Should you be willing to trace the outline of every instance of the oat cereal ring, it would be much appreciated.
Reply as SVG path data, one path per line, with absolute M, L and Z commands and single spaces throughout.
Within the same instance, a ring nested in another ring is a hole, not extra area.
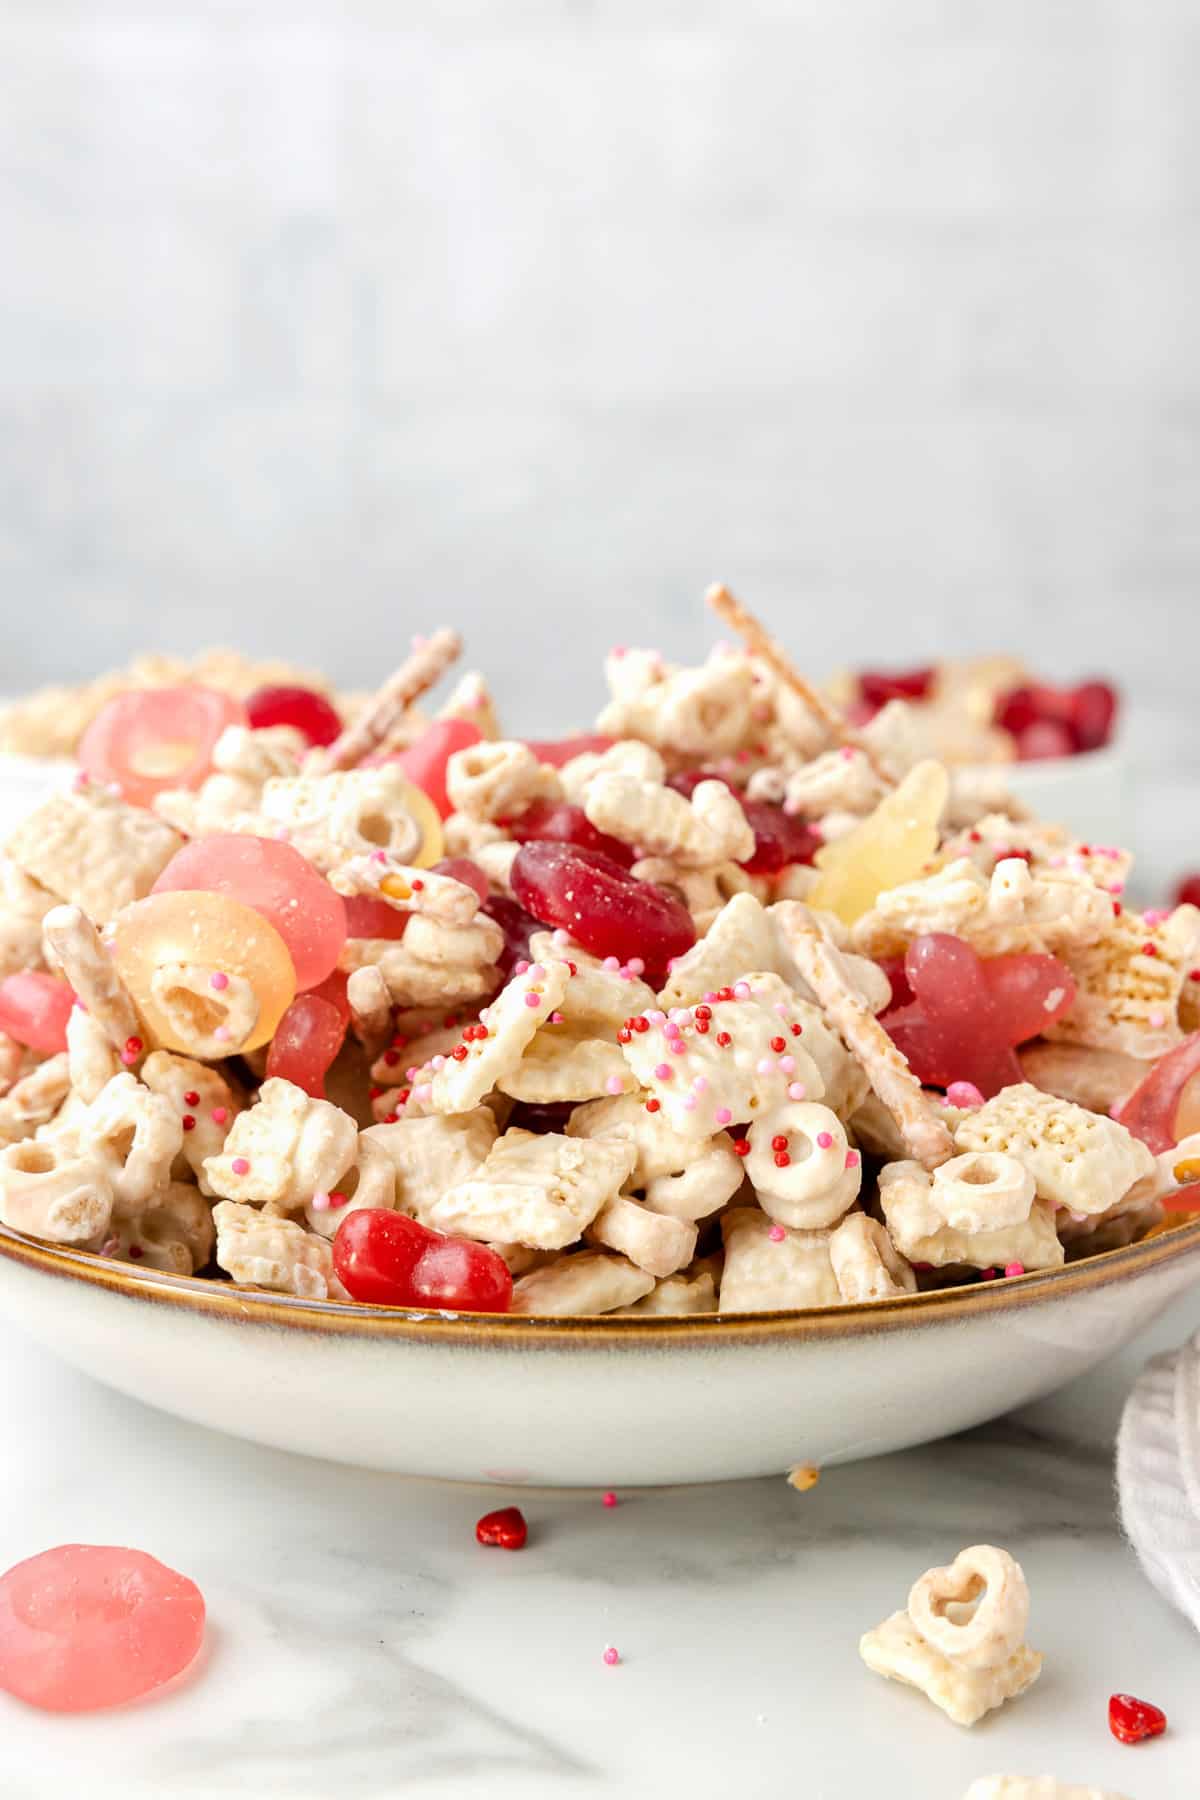
M 727 1134 L 720 1131 L 705 1145 L 693 1146 L 684 1167 L 677 1173 L 663 1173 L 645 1181 L 644 1196 L 646 1206 L 656 1212 L 691 1223 L 709 1217 L 732 1199 L 741 1187 L 745 1172 L 741 1158 L 737 1155 Z
M 750 1153 L 746 1159 L 745 1169 L 765 1213 L 779 1223 L 797 1229 L 818 1229 L 833 1226 L 855 1202 L 861 1183 L 861 1157 L 850 1149 L 842 1123 L 828 1107 L 810 1102 L 787 1102 L 762 1114 L 749 1128 Z
M 1027 1220 L 1036 1193 L 1033 1176 L 1015 1157 L 995 1152 L 969 1152 L 955 1157 L 935 1170 L 929 1196 L 932 1207 L 951 1228 L 968 1232 L 1000 1228 Z
M 1029 1618 L 1029 1590 L 1021 1567 L 1007 1551 L 990 1545 L 976 1545 L 960 1551 L 951 1565 L 930 1569 L 913 1584 L 908 1601 L 909 1618 L 923 1638 L 949 1660 L 967 1669 L 992 1669 L 1008 1661 L 1024 1642 Z
M 206 1158 L 220 1154 L 242 1106 L 220 1070 L 169 1051 L 156 1051 L 146 1058 L 141 1070 L 141 1080 L 149 1090 L 167 1100 L 180 1118 L 183 1137 L 175 1172 L 178 1176 L 189 1170 L 204 1194 L 210 1194 L 203 1168 Z
M 339 1188 L 332 1193 L 320 1192 L 310 1196 L 303 1210 L 303 1221 L 310 1230 L 332 1240 L 343 1219 L 352 1211 L 364 1208 L 395 1210 L 397 1203 L 397 1175 L 395 1165 L 385 1145 L 371 1134 L 372 1129 L 359 1134 L 356 1159 L 351 1169 L 340 1178 Z
M 895 1247 L 885 1225 L 861 1212 L 853 1212 L 836 1227 L 830 1239 L 830 1257 L 842 1300 L 848 1303 L 870 1302 L 915 1293 L 918 1284 L 911 1266 Z
M 906 1611 L 898 1611 L 862 1637 L 859 1648 L 862 1659 L 873 1672 L 920 1690 L 956 1724 L 971 1728 L 990 1711 L 1025 1692 L 1040 1675 L 1043 1657 L 1022 1645 L 1005 1664 L 993 1668 L 969 1669 L 946 1658 L 919 1634 Z
M 188 962 L 162 962 L 152 972 L 149 985 L 153 999 L 170 1028 L 173 1040 L 195 1058 L 212 1061 L 238 1052 L 255 1031 L 260 1011 L 258 996 L 250 979 L 233 971 L 219 971 L 214 966 Z M 224 987 L 214 987 L 214 976 L 221 974 L 225 977 Z
M 124 1051 L 130 1040 L 144 1035 L 136 1008 L 109 955 L 105 952 L 95 927 L 78 906 L 56 906 L 47 912 L 43 921 L 44 936 L 75 995 L 118 1052 Z
M 631 1198 L 617 1194 L 606 1202 L 584 1231 L 585 1241 L 623 1254 L 638 1267 L 661 1280 L 686 1267 L 694 1255 L 697 1237 L 697 1225 L 652 1210 Z
M 99 1253 L 168 1273 L 189 1276 L 209 1263 L 214 1248 L 215 1234 L 211 1206 L 193 1185 L 173 1180 L 152 1210 L 121 1221 L 114 1220 L 97 1246 Z
M 562 789 L 557 771 L 549 764 L 541 764 L 529 745 L 516 739 L 473 744 L 451 755 L 446 766 L 446 790 L 453 809 L 476 820 L 489 823 L 521 813 L 535 801 L 561 799 Z
M 573 804 L 583 805 L 588 785 L 594 776 L 604 773 L 617 773 L 657 785 L 665 783 L 667 771 L 662 756 L 653 746 L 640 740 L 627 738 L 618 740 L 603 752 L 585 752 L 569 760 L 559 772 L 566 799 Z
M 167 1189 L 176 1157 L 182 1148 L 184 1134 L 179 1111 L 163 1096 L 152 1092 L 127 1071 L 113 1077 L 91 1104 L 80 1130 L 80 1137 L 107 1167 L 113 1195 L 113 1216 L 122 1220 L 148 1208 Z
M 107 1229 L 114 1203 L 109 1170 L 103 1159 L 44 1141 L 9 1144 L 0 1151 L 0 1223 L 46 1242 L 83 1245 Z
M 359 763 L 394 733 L 410 707 L 427 691 L 435 685 L 461 654 L 462 642 L 457 632 L 442 628 L 426 639 L 414 641 L 411 655 L 387 680 L 368 703 L 359 716 L 317 759 L 320 766 L 330 770 L 349 770 Z

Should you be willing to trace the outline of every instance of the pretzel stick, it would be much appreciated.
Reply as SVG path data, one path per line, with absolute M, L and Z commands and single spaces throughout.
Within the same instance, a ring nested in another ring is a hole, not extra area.
M 834 742 L 854 749 L 864 755 L 875 774 L 888 786 L 894 785 L 894 777 L 873 748 L 845 719 L 842 714 L 800 675 L 777 642 L 768 634 L 760 623 L 725 586 L 718 584 L 710 588 L 706 595 L 707 602 L 723 621 L 742 638 L 750 652 L 768 664 L 781 681 L 791 689 L 819 719 Z
M 367 965 L 352 971 L 347 982 L 347 999 L 350 1007 L 352 1028 L 371 1061 L 379 1054 L 390 1037 L 392 1016 L 390 999 L 385 981 L 377 965 Z
M 95 928 L 78 906 L 61 905 L 48 910 L 43 920 L 43 934 L 75 994 L 116 1049 L 124 1055 L 128 1041 L 143 1035 L 135 1006 L 109 955 L 105 952 Z
M 462 640 L 456 632 L 443 628 L 414 646 L 411 655 L 387 680 L 368 703 L 359 718 L 342 732 L 320 759 L 320 767 L 327 771 L 344 770 L 354 767 L 395 732 L 408 709 L 441 678 L 461 654 Z
M 823 937 L 814 915 L 796 905 L 786 943 L 799 971 L 812 989 L 821 1008 L 862 1067 L 876 1095 L 894 1119 L 909 1154 L 931 1171 L 954 1155 L 954 1144 L 945 1122 L 939 1118 L 908 1063 L 856 991 L 838 950 Z

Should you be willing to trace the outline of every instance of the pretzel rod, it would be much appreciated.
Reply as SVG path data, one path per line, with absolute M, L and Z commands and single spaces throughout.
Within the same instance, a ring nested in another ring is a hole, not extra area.
M 77 997 L 116 1049 L 124 1055 L 128 1042 L 143 1034 L 134 1004 L 92 924 L 77 906 L 61 905 L 48 910 L 43 921 L 43 934 Z
M 894 778 L 871 745 L 847 722 L 842 714 L 800 675 L 783 650 L 758 621 L 725 586 L 718 584 L 709 588 L 706 595 L 707 603 L 729 627 L 740 635 L 749 651 L 770 666 L 775 673 L 809 708 L 820 720 L 835 743 L 852 748 L 864 755 L 875 774 L 889 786 L 894 785 Z
M 458 633 L 444 627 L 419 643 L 415 640 L 411 655 L 383 684 L 354 723 L 345 729 L 323 755 L 321 765 L 325 771 L 346 770 L 357 765 L 396 731 L 408 709 L 441 678 L 461 654 L 462 641 Z
M 823 937 L 815 918 L 798 907 L 786 943 L 800 972 L 814 992 L 817 1002 L 864 1070 L 876 1095 L 894 1119 L 910 1155 L 931 1171 L 954 1155 L 954 1144 L 945 1122 L 939 1118 L 905 1058 L 859 996 L 845 971 L 838 950 Z
M 349 976 L 346 991 L 351 1014 L 353 1032 L 372 1061 L 390 1039 L 392 1015 L 390 999 L 385 981 L 377 966 L 367 965 L 354 970 Z

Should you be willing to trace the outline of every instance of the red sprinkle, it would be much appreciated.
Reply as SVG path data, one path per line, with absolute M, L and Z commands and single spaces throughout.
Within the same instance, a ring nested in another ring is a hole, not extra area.
M 775 1165 L 779 1168 L 785 1168 L 789 1166 L 791 1161 L 790 1154 L 785 1151 L 775 1153 L 774 1158 Z
M 792 1036 L 799 1037 L 802 1033 L 802 1026 L 798 1023 L 793 1023 L 790 1028 Z
M 181 1121 L 183 1131 L 188 1132 L 194 1130 L 196 1125 L 196 1120 L 194 1116 L 190 1114 L 184 1114 Z
M 716 1035 L 716 1042 L 721 1048 L 728 1047 L 732 1042 L 731 1035 L 727 1032 L 721 1032 Z
M 1125 1744 L 1133 1744 L 1162 1734 L 1166 1730 L 1167 1721 L 1165 1713 L 1155 1705 L 1125 1693 L 1116 1693 L 1109 1698 L 1108 1709 L 1109 1728 L 1115 1738 Z
M 144 1047 L 142 1038 L 136 1036 L 131 1036 L 126 1040 L 124 1048 L 126 1056 L 133 1058 L 141 1054 Z
M 184 1103 L 189 1107 L 194 1107 L 200 1104 L 200 1094 L 195 1091 L 188 1091 L 183 1095 Z
M 520 1509 L 515 1506 L 494 1511 L 483 1516 L 476 1522 L 475 1533 L 478 1542 L 482 1545 L 510 1550 L 519 1550 L 525 1546 L 528 1534 L 527 1523 Z
M 618 1497 L 614 1491 L 606 1491 L 602 1497 L 602 1504 L 607 1508 L 615 1508 L 619 1503 Z
M 1156 945 L 1152 942 L 1146 942 L 1142 947 L 1142 953 L 1148 957 L 1157 957 L 1159 953 Z
M 651 1096 L 645 1103 L 645 1110 L 651 1113 L 655 1113 L 660 1110 L 660 1101 L 655 1097 Z
M 737 1138 L 732 1140 L 732 1146 L 737 1155 L 744 1158 L 750 1154 L 751 1148 L 749 1141 L 744 1138 Z
M 781 1133 L 773 1137 L 771 1141 L 771 1147 L 773 1151 L 780 1152 L 788 1150 L 788 1139 L 786 1135 Z
M 786 1041 L 782 1036 L 774 1037 L 770 1040 L 770 1048 L 777 1054 L 782 1053 L 786 1047 Z

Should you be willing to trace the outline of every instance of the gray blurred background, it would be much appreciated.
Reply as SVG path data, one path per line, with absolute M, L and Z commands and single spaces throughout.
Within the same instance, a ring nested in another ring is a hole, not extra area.
M 942 649 L 1019 648 L 1053 676 L 1112 671 L 1152 715 L 1194 691 L 1199 563 L 1200 8 L 1194 0 L 678 0 L 248 0 L 6 0 L 0 12 L 0 560 L 3 690 L 116 663 L 143 646 L 187 651 L 217 641 L 319 663 L 354 684 L 379 676 L 415 629 L 452 619 L 530 727 L 568 724 L 599 699 L 598 653 L 618 639 L 694 652 L 704 585 L 719 576 L 770 618 L 808 666 L 924 660 Z

